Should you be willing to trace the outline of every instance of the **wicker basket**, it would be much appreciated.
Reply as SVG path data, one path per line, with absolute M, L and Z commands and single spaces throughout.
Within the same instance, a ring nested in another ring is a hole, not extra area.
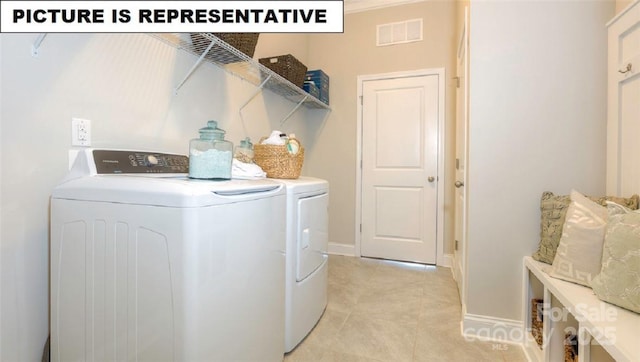
M 263 65 L 281 76 L 300 88 L 303 86 L 307 70 L 307 67 L 290 54 L 264 58 L 260 58 L 259 62 Z
M 262 138 L 259 144 L 254 144 L 254 162 L 264 170 L 269 178 L 284 179 L 297 179 L 300 175 L 302 169 L 304 158 L 304 149 L 301 145 L 299 150 L 295 155 L 288 152 L 286 145 L 264 145 L 260 143 L 266 138 Z
M 565 334 L 564 349 L 564 358 L 565 362 L 578 362 L 578 339 L 575 333 L 568 332 Z
M 258 39 L 260 33 L 210 33 L 238 50 L 250 58 L 252 58 L 254 54 Z M 190 33 L 191 39 L 195 50 L 199 53 L 203 53 L 210 44 L 210 40 L 199 33 Z M 237 56 L 219 56 L 217 57 L 210 55 L 220 50 L 220 46 L 214 45 L 207 56 L 205 58 L 213 59 L 217 62 L 226 64 L 241 61 Z
M 538 345 L 542 348 L 543 342 L 543 299 L 531 299 L 531 332 Z

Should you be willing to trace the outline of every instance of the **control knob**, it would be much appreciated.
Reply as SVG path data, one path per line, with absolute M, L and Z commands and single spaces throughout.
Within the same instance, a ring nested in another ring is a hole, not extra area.
M 146 156 L 145 157 L 145 162 L 146 166 L 151 167 L 156 166 L 159 162 L 157 158 L 153 155 L 148 155 Z

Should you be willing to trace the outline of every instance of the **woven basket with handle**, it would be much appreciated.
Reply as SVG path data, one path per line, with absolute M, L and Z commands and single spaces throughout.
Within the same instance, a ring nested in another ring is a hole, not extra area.
M 304 149 L 301 145 L 297 154 L 290 154 L 286 145 L 266 145 L 261 143 L 265 138 L 263 137 L 258 144 L 254 144 L 254 162 L 264 170 L 269 178 L 286 179 L 297 179 L 300 175 L 304 160 Z
M 300 88 L 303 86 L 307 70 L 306 66 L 293 56 L 291 54 L 283 55 L 265 58 L 260 58 L 259 61 L 262 65 L 270 69 Z

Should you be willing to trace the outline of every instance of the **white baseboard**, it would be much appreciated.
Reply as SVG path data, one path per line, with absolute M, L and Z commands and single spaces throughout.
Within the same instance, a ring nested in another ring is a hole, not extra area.
M 355 250 L 355 245 L 351 244 L 345 244 L 332 242 L 328 242 L 328 253 L 331 254 L 337 255 L 354 256 L 356 255 Z
M 523 325 L 521 321 L 498 318 L 464 313 L 461 325 L 463 337 L 470 339 L 476 339 L 500 343 L 521 345 L 523 341 Z
M 437 260 L 437 266 L 446 267 L 452 268 L 453 264 L 453 254 L 442 254 Z

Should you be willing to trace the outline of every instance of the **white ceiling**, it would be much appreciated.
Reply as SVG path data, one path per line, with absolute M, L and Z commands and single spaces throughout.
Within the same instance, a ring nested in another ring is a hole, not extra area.
M 344 0 L 344 10 L 345 14 L 353 13 L 382 8 L 399 5 L 420 2 L 427 0 Z

